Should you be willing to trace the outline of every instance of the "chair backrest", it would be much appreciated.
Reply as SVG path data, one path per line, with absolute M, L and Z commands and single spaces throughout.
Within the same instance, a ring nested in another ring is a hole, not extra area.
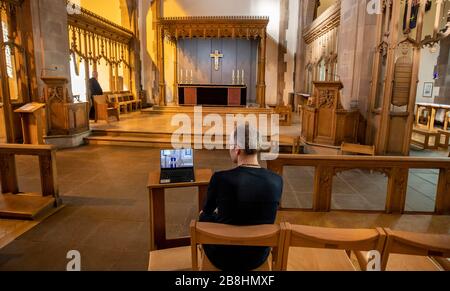
M 94 97 L 93 95 L 94 103 L 101 104 L 108 104 L 107 97 L 106 95 L 95 95 Z
M 450 258 L 450 235 L 440 234 L 428 234 L 399 231 L 394 231 L 388 228 L 383 230 L 388 234 L 382 260 L 382 269 L 385 270 L 388 263 L 390 254 L 398 254 L 422 256 L 430 256 L 446 258 Z
M 194 221 L 192 221 L 190 226 L 191 238 L 192 264 L 193 271 L 198 271 L 197 245 L 222 245 L 245 246 L 258 246 L 273 247 L 273 261 L 272 270 L 277 271 L 281 270 L 282 257 L 285 232 L 284 226 L 276 225 L 237 226 L 212 223 L 205 223 Z
M 298 247 L 324 249 L 330 249 L 352 251 L 371 251 L 376 250 L 382 253 L 384 247 L 386 236 L 382 228 L 370 229 L 348 229 L 330 228 L 296 225 L 292 225 L 287 222 L 284 228 L 287 229 L 285 241 L 283 259 L 283 269 L 287 268 L 289 249 L 291 247 Z
M 342 154 L 346 153 L 359 154 L 374 156 L 375 156 L 375 146 L 371 146 L 355 144 L 347 143 L 343 142 L 341 146 L 341 152 Z

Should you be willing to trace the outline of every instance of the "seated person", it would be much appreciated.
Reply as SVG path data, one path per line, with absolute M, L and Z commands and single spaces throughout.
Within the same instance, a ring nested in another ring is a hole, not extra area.
M 204 208 L 200 215 L 200 221 L 242 226 L 269 224 L 274 224 L 282 193 L 283 181 L 279 175 L 261 167 L 258 161 L 258 132 L 247 125 L 237 129 L 234 134 L 234 139 L 230 148 L 230 155 L 232 160 L 238 167 L 232 170 L 215 173 L 211 179 Z M 203 249 L 210 262 L 218 269 L 226 271 L 247 271 L 259 268 L 266 262 L 270 253 L 270 247 L 226 246 L 204 245 Z

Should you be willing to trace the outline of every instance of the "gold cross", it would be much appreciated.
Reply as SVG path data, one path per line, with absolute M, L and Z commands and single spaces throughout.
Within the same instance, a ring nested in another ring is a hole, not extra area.
M 219 53 L 219 50 L 215 50 L 215 52 L 211 54 L 210 53 L 210 57 L 215 59 L 215 70 L 218 71 L 219 69 L 219 58 L 223 58 L 224 56 L 223 54 Z

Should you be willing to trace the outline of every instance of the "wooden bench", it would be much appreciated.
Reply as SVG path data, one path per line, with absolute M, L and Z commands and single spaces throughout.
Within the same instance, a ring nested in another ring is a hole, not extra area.
M 219 271 L 207 259 L 206 255 L 202 254 L 203 259 L 199 266 L 198 257 L 198 245 L 222 245 L 272 247 L 272 255 L 269 262 L 254 271 L 280 271 L 282 265 L 283 245 L 285 237 L 285 232 L 284 225 L 235 226 L 229 225 L 210 223 L 203 223 L 192 221 L 190 226 L 191 234 L 192 270 L 197 271 Z
M 356 144 L 347 143 L 343 142 L 341 146 L 341 154 L 349 153 L 352 154 L 358 154 L 371 156 L 375 156 L 376 152 L 375 150 L 375 146 L 371 146 Z
M 95 120 L 96 124 L 99 120 L 103 120 L 109 123 L 109 117 L 112 116 L 116 117 L 118 122 L 120 119 L 119 114 L 120 110 L 115 103 L 110 103 L 107 96 L 105 95 L 94 96 Z
M 355 267 L 350 259 L 350 255 L 351 251 L 368 251 L 377 250 L 382 253 L 386 236 L 384 232 L 381 228 L 373 229 L 346 229 L 328 228 L 308 226 L 292 225 L 286 222 L 286 237 L 284 246 L 283 263 L 283 270 L 294 271 L 356 271 Z
M 414 128 L 413 131 L 413 135 L 411 141 L 412 144 L 420 147 L 424 149 L 424 150 L 429 149 L 438 149 L 439 145 L 440 134 L 439 133 L 435 131 L 431 131 L 424 129 L 418 128 Z
M 30 145 L 0 144 L 0 169 L 2 192 L 0 195 L 0 217 L 5 218 L 33 219 L 46 209 L 53 207 L 57 207 L 62 203 L 59 194 L 57 181 L 56 158 L 56 147 L 47 145 Z M 41 182 L 41 194 L 33 193 L 21 193 L 19 190 L 15 157 L 16 155 L 39 156 L 39 163 Z

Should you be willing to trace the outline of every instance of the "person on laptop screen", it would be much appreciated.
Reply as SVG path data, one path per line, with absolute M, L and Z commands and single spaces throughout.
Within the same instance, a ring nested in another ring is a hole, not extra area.
M 260 166 L 258 159 L 258 145 L 259 137 L 257 131 L 248 124 L 237 128 L 231 139 L 230 156 L 233 163 L 237 164 L 237 168 L 231 170 L 215 173 L 211 179 L 204 208 L 200 215 L 200 221 L 242 226 L 271 224 L 275 222 L 277 212 L 283 189 L 283 182 L 282 177 Z M 224 271 L 246 271 L 256 269 L 265 264 L 270 252 L 270 248 L 261 247 L 204 245 L 203 249 L 210 262 L 217 268 Z

